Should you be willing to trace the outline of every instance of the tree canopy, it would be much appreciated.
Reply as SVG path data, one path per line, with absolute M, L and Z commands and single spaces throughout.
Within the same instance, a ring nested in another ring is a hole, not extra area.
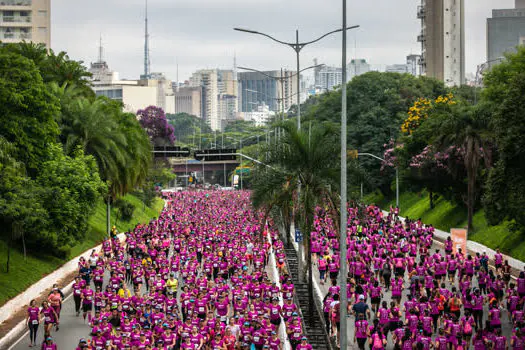
M 83 239 L 86 232 L 88 219 L 93 212 L 97 199 L 109 193 L 114 197 L 135 189 L 146 179 L 151 159 L 151 147 L 147 136 L 134 115 L 124 113 L 120 103 L 103 98 L 96 98 L 86 79 L 89 74 L 81 62 L 71 60 L 65 52 L 55 53 L 38 44 L 23 43 L 5 45 L 0 47 L 0 152 L 0 237 L 8 242 L 8 246 L 21 239 L 30 247 L 42 249 L 57 256 L 65 257 L 72 246 Z

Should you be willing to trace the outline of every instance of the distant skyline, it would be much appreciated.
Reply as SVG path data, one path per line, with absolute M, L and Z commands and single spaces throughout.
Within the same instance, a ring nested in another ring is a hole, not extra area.
M 236 52 L 238 65 L 263 70 L 284 68 L 295 71 L 295 55 L 292 49 L 273 42 L 263 37 L 233 31 L 233 27 L 247 28 L 270 34 L 284 41 L 295 41 L 295 30 L 299 29 L 300 41 L 310 40 L 341 26 L 341 0 L 316 1 L 312 0 L 148 0 L 151 66 L 152 72 L 163 72 L 170 80 L 176 80 L 178 62 L 179 81 L 187 80 L 196 69 L 215 68 L 228 69 L 233 67 L 233 57 Z M 122 79 L 137 79 L 143 70 L 144 22 L 144 0 L 94 0 L 81 2 L 61 0 L 52 0 L 51 48 L 56 51 L 67 51 L 72 59 L 84 61 L 86 65 L 97 60 L 99 39 L 101 34 L 104 48 L 104 57 L 111 69 L 119 72 Z M 357 1 L 348 0 L 348 25 L 359 24 L 362 28 L 349 32 L 348 58 L 366 58 L 374 70 L 392 64 L 405 63 L 406 56 L 411 53 L 420 53 L 420 44 L 415 40 L 420 31 L 420 21 L 415 17 L 420 0 L 391 0 Z M 486 21 L 494 8 L 513 8 L 515 0 L 476 0 L 466 2 L 466 73 L 475 73 L 477 65 L 486 60 Z M 306 67 L 312 65 L 314 57 L 322 64 L 341 66 L 341 35 L 337 34 L 305 48 L 301 54 L 301 66 Z

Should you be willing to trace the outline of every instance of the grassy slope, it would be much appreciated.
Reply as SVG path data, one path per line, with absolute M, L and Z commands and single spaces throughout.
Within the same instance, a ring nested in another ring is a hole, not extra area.
M 28 255 L 27 261 L 24 261 L 23 253 L 17 250 L 11 249 L 10 273 L 6 273 L 7 246 L 4 241 L 0 241 L 0 306 L 13 297 L 49 273 L 55 270 L 65 262 L 61 260 L 51 257 L 45 258 Z M 90 231 L 83 242 L 72 248 L 70 256 L 74 257 L 78 255 L 101 242 L 104 236 L 106 229 L 106 207 L 101 199 L 97 204 L 94 215 L 89 219 Z M 159 214 L 163 206 L 163 201 L 158 198 L 152 207 L 144 207 L 143 203 L 137 198 L 128 194 L 123 198 L 135 205 L 135 210 L 133 219 L 129 222 L 122 222 L 120 219 L 116 226 L 120 232 L 125 232 L 132 228 L 138 223 L 144 223 L 148 222 Z M 112 209 L 112 224 L 114 224 L 116 217 L 116 212 Z
M 407 192 L 400 195 L 400 215 L 415 219 L 421 218 L 423 222 L 430 224 L 444 231 L 448 231 L 454 227 L 466 227 L 467 223 L 467 216 L 466 209 L 455 205 L 441 198 L 436 201 L 434 209 L 430 210 L 428 195 L 425 191 L 421 194 Z M 480 210 L 474 214 L 474 231 L 469 233 L 469 240 L 475 241 L 494 249 L 498 248 L 506 254 L 520 260 L 525 261 L 525 238 L 518 233 L 511 232 L 509 229 L 509 222 L 504 222 L 495 226 L 488 225 L 483 210 Z M 386 209 L 391 205 L 395 205 L 395 200 L 391 201 L 385 200 L 381 195 L 373 194 L 366 197 L 365 200 L 370 203 L 374 203 Z

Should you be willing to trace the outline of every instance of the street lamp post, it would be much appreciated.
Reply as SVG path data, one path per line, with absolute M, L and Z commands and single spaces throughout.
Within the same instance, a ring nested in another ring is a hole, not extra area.
M 340 297 L 340 318 L 339 345 L 340 349 L 347 350 L 347 306 L 348 302 L 347 295 L 347 277 L 348 273 L 347 258 L 347 111 L 346 82 L 347 78 L 346 71 L 346 52 L 347 48 L 346 37 L 346 30 L 342 30 L 342 95 L 341 104 L 342 108 L 341 113 L 341 167 L 340 184 L 341 190 L 340 215 Z M 343 0 L 342 9 L 343 16 L 342 19 L 342 29 L 347 28 L 346 5 L 346 0 Z
M 227 136 L 229 137 L 226 137 L 233 140 L 237 143 L 239 143 L 241 151 L 243 147 L 243 141 L 245 141 L 253 138 L 257 138 L 262 135 L 255 135 L 242 139 L 238 140 L 235 138 Z M 243 155 L 241 152 L 241 162 L 240 177 L 241 187 L 240 185 L 241 191 L 243 188 Z
M 397 166 L 396 167 L 396 206 L 399 207 L 399 170 Z M 358 153 L 358 156 L 368 156 L 384 162 L 386 161 L 386 160 L 380 157 L 370 153 Z
M 280 103 L 281 107 L 281 117 L 284 122 L 284 111 L 285 109 L 284 104 L 285 98 L 293 97 L 293 94 L 285 97 L 284 94 L 284 81 L 285 81 L 307 70 L 325 66 L 325 64 L 318 64 L 304 68 L 299 71 L 295 73 L 283 76 L 283 70 L 281 67 L 281 73 L 280 77 L 273 76 L 266 73 L 262 71 L 256 69 L 244 67 L 237 67 L 240 69 L 255 72 L 265 76 L 272 79 L 279 81 L 281 88 L 281 98 L 273 98 L 269 96 L 264 93 L 254 90 L 250 90 L 246 89 L 248 91 L 256 92 L 261 93 L 268 98 L 276 99 Z M 298 91 L 297 94 L 300 98 L 300 94 Z
M 234 30 L 264 36 L 274 41 L 279 43 L 291 47 L 295 51 L 296 55 L 296 60 L 297 72 L 300 72 L 300 53 L 303 48 L 308 45 L 319 41 L 325 37 L 335 33 L 352 29 L 359 27 L 360 26 L 352 26 L 339 29 L 329 32 L 321 36 L 314 40 L 306 42 L 299 42 L 299 32 L 300 31 L 296 30 L 296 39 L 295 43 L 284 42 L 264 33 L 252 30 L 239 28 L 234 28 Z M 297 101 L 297 119 L 298 117 L 297 126 L 300 131 L 301 125 L 300 94 L 298 94 Z M 297 92 L 300 93 L 300 75 L 298 75 L 297 80 Z

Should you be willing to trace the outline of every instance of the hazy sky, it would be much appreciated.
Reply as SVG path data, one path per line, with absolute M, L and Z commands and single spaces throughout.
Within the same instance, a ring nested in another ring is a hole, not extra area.
M 236 51 L 238 65 L 264 70 L 284 68 L 295 69 L 295 55 L 292 49 L 273 42 L 263 37 L 233 31 L 233 27 L 242 27 L 267 33 L 284 41 L 295 41 L 295 29 L 300 30 L 300 41 L 308 41 L 341 26 L 341 0 L 149 0 L 150 44 L 152 72 L 163 72 L 172 80 L 176 79 L 176 62 L 179 67 L 179 81 L 187 80 L 193 71 L 204 68 L 233 68 L 233 56 Z M 121 78 L 136 79 L 143 71 L 144 25 L 144 0 L 92 0 L 86 1 L 52 0 L 52 47 L 55 51 L 66 50 L 71 58 L 89 63 L 97 59 L 99 38 L 102 34 L 105 58 L 111 69 L 120 72 Z M 349 34 L 348 58 L 357 57 L 367 59 L 374 67 L 381 68 L 389 64 L 404 63 L 407 54 L 420 52 L 420 44 L 415 40 L 420 31 L 420 22 L 416 17 L 416 9 L 421 0 L 372 0 L 364 1 L 348 0 L 348 25 L 359 24 L 361 28 Z M 475 72 L 476 65 L 486 60 L 486 18 L 491 16 L 492 8 L 513 8 L 514 0 L 466 0 L 466 72 Z M 341 34 L 336 34 L 303 49 L 301 56 L 301 67 L 311 66 L 315 57 L 321 63 L 341 66 Z

